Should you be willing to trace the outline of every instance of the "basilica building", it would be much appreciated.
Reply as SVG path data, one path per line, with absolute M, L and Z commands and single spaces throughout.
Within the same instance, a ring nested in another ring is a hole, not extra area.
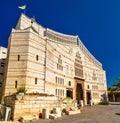
M 106 72 L 103 70 L 102 65 L 88 50 L 82 42 L 78 36 L 69 35 L 58 32 L 48 28 L 45 28 L 36 22 L 34 18 L 30 18 L 23 14 L 22 13 L 15 28 L 11 32 L 8 43 L 8 54 L 6 62 L 4 82 L 3 85 L 3 97 L 13 94 L 17 92 L 17 88 L 21 87 L 25 87 L 28 93 L 43 93 L 56 96 L 62 99 L 66 97 L 70 97 L 75 100 L 83 100 L 84 104 L 86 105 L 90 103 L 90 99 L 95 104 L 99 102 L 105 98 L 107 90 L 106 83 Z

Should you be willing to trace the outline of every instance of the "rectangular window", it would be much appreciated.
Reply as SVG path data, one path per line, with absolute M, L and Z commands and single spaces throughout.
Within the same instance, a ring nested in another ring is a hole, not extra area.
M 60 63 L 60 59 L 58 59 L 58 65 Z
M 2 52 L 2 54 L 6 54 L 6 52 Z
M 4 67 L 3 63 L 2 65 L 1 63 L 1 67 Z
M 35 84 L 37 84 L 37 78 L 35 78 Z
M 18 82 L 16 80 L 15 82 L 15 88 L 17 88 L 17 86 Z
M 71 86 L 71 81 L 70 82 L 69 80 L 68 85 Z
M 57 68 L 58 70 L 59 66 L 57 63 Z
M 63 91 L 63 97 L 64 95 L 64 89 Z
M 44 36 L 46 36 L 46 31 L 44 31 Z
M 56 77 L 56 84 L 57 82 L 57 75 Z
M 3 75 L 3 73 L 0 73 L 0 75 Z
M 55 90 L 56 92 L 55 91 L 56 95 L 57 97 L 57 89 Z
M 59 88 L 58 90 L 58 97 L 59 95 Z
M 60 88 L 60 96 L 62 96 L 62 90 Z
M 63 80 L 63 86 L 64 84 L 64 78 Z
M 39 57 L 40 56 L 36 55 L 36 61 L 38 61 Z
M 58 85 L 60 81 L 60 80 L 59 76 L 58 79 Z
M 62 78 L 60 78 L 60 84 L 62 84 Z
M 20 55 L 18 55 L 18 61 L 20 61 Z
M 3 65 L 6 63 L 2 62 L 0 63 Z

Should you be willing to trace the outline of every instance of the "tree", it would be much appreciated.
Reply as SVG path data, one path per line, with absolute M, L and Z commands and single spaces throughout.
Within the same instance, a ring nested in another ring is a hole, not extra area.
M 115 91 L 120 90 L 120 78 L 118 78 L 116 83 L 115 81 L 110 88 L 109 86 L 107 90 L 111 93 L 110 94 L 112 95 L 113 101 L 115 101 Z
M 115 102 L 115 96 L 114 92 L 118 89 L 116 87 L 112 86 L 111 87 L 107 87 L 109 88 L 107 89 L 110 93 L 112 96 L 113 102 Z
M 120 88 L 120 77 L 119 79 L 118 77 L 117 82 L 116 82 L 111 85 L 117 89 L 115 90 L 119 90 Z

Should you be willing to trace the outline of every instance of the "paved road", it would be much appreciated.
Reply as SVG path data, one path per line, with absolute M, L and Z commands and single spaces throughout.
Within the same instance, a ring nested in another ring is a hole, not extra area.
M 31 123 L 120 123 L 120 105 L 111 105 L 107 106 L 101 105 L 97 105 L 95 106 L 89 107 L 91 106 L 84 107 L 80 114 L 73 115 L 67 116 L 69 115 L 64 116 L 61 118 L 60 118 L 53 120 L 46 120 L 40 119 L 39 121 L 35 121 Z

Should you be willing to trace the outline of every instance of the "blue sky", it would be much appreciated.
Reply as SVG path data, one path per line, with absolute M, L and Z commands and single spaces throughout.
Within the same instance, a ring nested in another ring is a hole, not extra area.
M 41 24 L 42 26 L 47 27 L 62 33 L 74 35 L 79 35 L 80 38 L 89 51 L 93 54 L 94 57 L 100 61 L 103 65 L 103 69 L 106 70 L 107 78 L 107 85 L 109 86 L 114 82 L 118 80 L 116 80 L 120 75 L 120 0 L 0 0 L 0 46 L 8 47 L 7 46 L 8 38 L 10 34 L 11 30 L 11 29 L 15 27 L 20 16 L 23 11 L 17 7 L 26 4 L 27 6 L 26 11 L 26 15 L 30 17 L 36 16 L 35 17 L 37 22 Z

